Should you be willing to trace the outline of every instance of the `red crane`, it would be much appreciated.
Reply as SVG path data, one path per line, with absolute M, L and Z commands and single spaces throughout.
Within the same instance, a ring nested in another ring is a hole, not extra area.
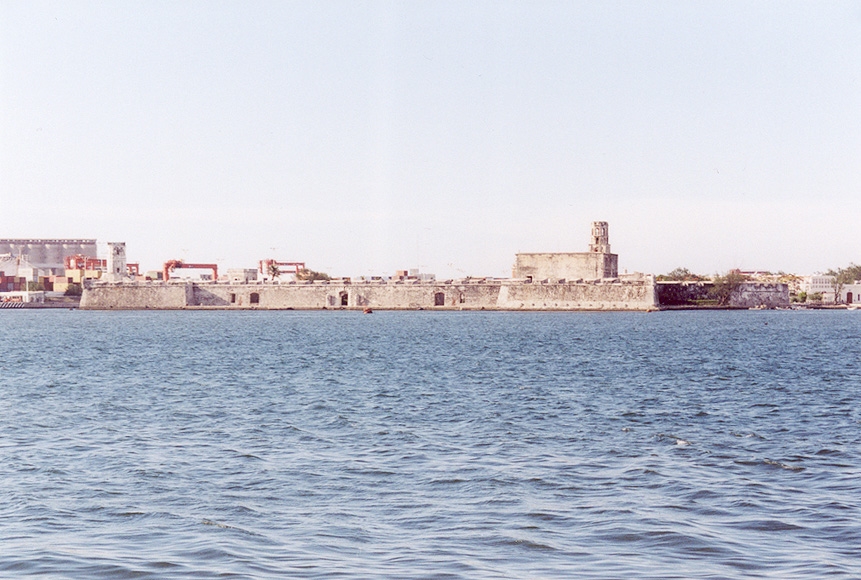
M 213 273 L 213 280 L 218 280 L 217 265 L 215 264 L 208 264 L 186 263 L 181 260 L 170 260 L 164 263 L 163 274 L 163 280 L 166 281 L 170 279 L 170 273 L 175 269 L 211 269 Z
M 264 275 L 268 274 L 268 271 L 271 265 L 280 266 L 288 266 L 294 268 L 294 273 L 298 274 L 303 270 L 305 270 L 305 262 L 283 262 L 272 259 L 267 259 L 259 261 L 259 272 Z

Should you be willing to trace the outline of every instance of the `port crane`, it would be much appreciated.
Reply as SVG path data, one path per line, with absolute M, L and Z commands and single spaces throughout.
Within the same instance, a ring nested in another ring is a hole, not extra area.
M 283 262 L 273 259 L 259 260 L 259 272 L 264 275 L 267 275 L 271 266 L 285 266 L 293 268 L 293 273 L 298 274 L 303 270 L 305 270 L 305 262 Z
M 218 280 L 218 268 L 216 264 L 185 263 L 181 260 L 169 260 L 164 263 L 163 272 L 163 280 L 168 281 L 170 277 L 170 272 L 176 269 L 211 269 L 213 274 L 213 280 Z

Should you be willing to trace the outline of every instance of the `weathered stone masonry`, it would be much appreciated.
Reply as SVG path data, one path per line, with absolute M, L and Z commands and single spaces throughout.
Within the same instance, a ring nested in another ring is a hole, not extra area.
M 86 309 L 183 309 L 230 308 L 261 309 L 374 309 L 537 310 L 649 310 L 656 306 L 653 281 L 650 277 L 632 281 L 604 280 L 585 282 L 555 282 L 533 283 L 517 280 L 491 280 L 475 279 L 440 282 L 400 281 L 347 283 L 343 281 L 280 284 L 266 283 L 233 284 L 216 282 L 160 282 L 115 284 L 105 283 L 92 284 L 85 290 L 80 307 Z

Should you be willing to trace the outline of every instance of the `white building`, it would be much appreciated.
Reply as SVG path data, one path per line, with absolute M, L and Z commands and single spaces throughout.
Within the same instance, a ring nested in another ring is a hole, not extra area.
M 856 281 L 852 284 L 843 285 L 840 296 L 842 304 L 856 304 L 861 303 L 861 281 Z
M 835 287 L 834 285 L 835 277 L 826 275 L 813 275 L 805 278 L 800 287 L 801 291 L 806 293 L 808 298 L 813 294 L 818 293 L 822 295 L 822 301 L 828 303 L 835 303 Z
M 861 302 L 861 281 L 855 281 L 854 283 L 844 285 L 840 290 L 839 301 L 835 300 L 836 295 L 835 280 L 835 276 L 823 275 L 814 275 L 806 277 L 801 285 L 800 290 L 806 292 L 809 300 L 809 296 L 815 293 L 821 293 L 823 303 L 829 303 L 856 304 Z
M 29 282 L 38 280 L 39 275 L 47 275 L 50 273 L 47 269 L 43 272 L 28 261 L 25 257 L 13 256 L 9 254 L 2 254 L 0 257 L 0 273 L 7 277 L 24 278 Z
M 45 291 L 14 291 L 12 292 L 0 292 L 0 303 L 45 303 Z
M 232 283 L 247 283 L 257 281 L 258 277 L 258 271 L 255 269 L 227 269 L 227 278 Z

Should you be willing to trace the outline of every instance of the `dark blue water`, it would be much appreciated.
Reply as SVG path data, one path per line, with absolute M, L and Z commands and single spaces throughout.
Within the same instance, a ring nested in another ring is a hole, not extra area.
M 114 312 L 0 311 L 0 573 L 3 577 L 108 578 L 860 578 L 861 563 L 861 312 L 470 313 L 434 312 Z

